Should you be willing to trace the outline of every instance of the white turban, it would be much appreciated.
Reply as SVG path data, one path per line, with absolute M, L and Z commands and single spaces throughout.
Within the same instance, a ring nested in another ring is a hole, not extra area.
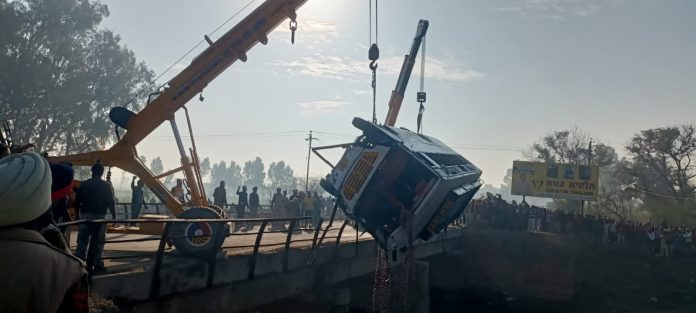
M 52 178 L 49 163 L 42 157 L 35 153 L 18 153 L 0 159 L 0 227 L 20 224 L 32 221 L 46 212 L 51 204 L 51 190 Z

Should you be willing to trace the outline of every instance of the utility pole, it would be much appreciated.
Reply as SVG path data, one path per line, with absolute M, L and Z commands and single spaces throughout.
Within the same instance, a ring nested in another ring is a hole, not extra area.
M 314 140 L 318 140 L 318 138 L 314 137 L 312 132 L 310 129 L 308 138 L 304 139 L 309 142 L 308 149 L 307 164 L 306 173 L 305 192 L 309 192 L 308 188 L 309 172 L 310 161 L 312 148 L 312 143 Z
M 587 152 L 587 161 L 588 159 L 587 165 L 591 167 L 592 149 L 592 140 L 590 139 Z M 581 201 L 581 214 L 584 215 L 584 205 L 585 201 Z

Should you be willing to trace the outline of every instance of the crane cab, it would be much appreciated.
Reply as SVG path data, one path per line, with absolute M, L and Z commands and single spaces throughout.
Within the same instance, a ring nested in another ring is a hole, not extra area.
M 382 247 L 388 250 L 397 250 L 407 247 L 412 239 L 419 238 L 426 241 L 445 228 L 458 217 L 480 187 L 481 170 L 456 152 L 435 138 L 412 132 L 406 129 L 379 125 L 356 117 L 352 123 L 364 133 L 347 150 L 331 172 L 321 182 L 321 186 L 328 192 L 337 197 L 338 205 L 348 217 L 356 221 L 360 228 L 369 232 Z

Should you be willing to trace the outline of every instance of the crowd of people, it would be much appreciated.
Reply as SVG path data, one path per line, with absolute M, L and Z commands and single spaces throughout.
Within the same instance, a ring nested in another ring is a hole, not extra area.
M 270 210 L 270 218 L 281 218 L 311 216 L 312 222 L 304 222 L 299 226 L 308 227 L 318 227 L 320 221 L 325 214 L 327 207 L 334 205 L 331 199 L 323 197 L 316 191 L 303 192 L 293 188 L 288 196 L 288 191 L 277 188 L 267 206 Z M 247 186 L 238 186 L 232 197 L 236 196 L 237 202 L 233 203 L 228 202 L 228 194 L 225 181 L 220 181 L 218 186 L 214 190 L 209 202 L 221 209 L 227 210 L 229 214 L 237 219 L 267 217 L 267 210 L 262 209 L 259 193 L 259 188 L 254 186 L 249 193 Z M 130 217 L 134 219 L 138 218 L 143 208 L 147 208 L 147 204 L 144 198 L 143 191 L 144 184 L 142 180 L 135 181 L 138 178 L 134 176 L 131 185 L 132 191 Z M 171 188 L 170 193 L 182 202 L 186 202 L 184 189 L 182 180 L 176 179 L 176 185 Z M 252 225 L 248 223 L 237 223 L 233 231 L 248 231 Z M 280 226 L 276 222 L 271 228 L 285 230 L 286 226 Z
M 277 188 L 271 199 L 269 206 L 272 218 L 282 218 L 293 217 L 312 216 L 312 223 L 304 223 L 299 226 L 307 227 L 318 227 L 327 206 L 326 204 L 328 200 L 320 196 L 318 192 L 304 192 L 294 188 L 288 196 L 288 191 Z M 220 181 L 219 186 L 213 191 L 213 204 L 221 208 L 231 207 L 235 209 L 229 213 L 235 213 L 237 219 L 258 217 L 258 213 L 261 211 L 261 207 L 257 186 L 253 187 L 251 193 L 248 193 L 246 186 L 237 187 L 236 194 L 238 200 L 235 205 L 229 205 L 227 199 L 227 193 L 224 181 Z M 279 230 L 286 231 L 288 226 L 281 222 L 271 224 L 271 230 Z M 246 231 L 249 229 L 249 225 L 242 223 L 235 224 L 234 230 Z
M 506 231 L 547 232 L 580 238 L 611 245 L 629 246 L 645 250 L 658 256 L 670 257 L 677 255 L 693 254 L 696 249 L 696 228 L 684 225 L 676 226 L 670 225 L 664 222 L 654 223 L 650 220 L 646 222 L 640 222 L 608 217 L 604 217 L 560 210 L 550 210 L 539 206 L 529 205 L 525 202 L 517 203 L 516 201 L 508 202 L 497 195 L 488 194 L 484 197 L 473 201 L 465 211 L 465 218 L 468 224 L 474 226 L 484 226 Z

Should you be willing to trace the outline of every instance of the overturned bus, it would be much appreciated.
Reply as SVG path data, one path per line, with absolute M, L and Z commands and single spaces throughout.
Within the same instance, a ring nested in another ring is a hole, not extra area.
M 349 145 L 340 160 L 321 182 L 321 187 L 337 198 L 337 204 L 349 218 L 355 220 L 360 228 L 370 233 L 383 248 L 392 251 L 407 247 L 417 237 L 425 241 L 444 229 L 460 215 L 481 185 L 480 177 L 483 172 L 470 162 L 437 139 L 401 128 L 380 125 L 355 117 L 352 124 L 362 131 L 362 135 Z

